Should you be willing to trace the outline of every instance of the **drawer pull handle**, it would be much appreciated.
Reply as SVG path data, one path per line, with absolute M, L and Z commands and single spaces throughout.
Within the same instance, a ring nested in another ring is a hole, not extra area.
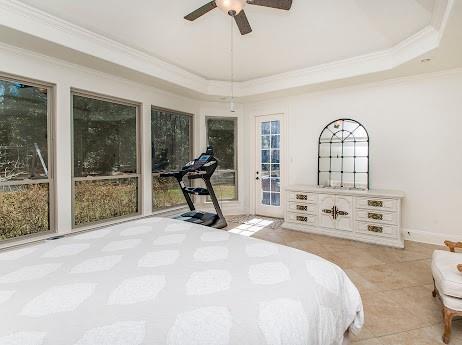
M 296 219 L 297 221 L 306 222 L 308 221 L 308 218 L 304 216 L 297 216 Z
M 307 200 L 307 195 L 301 194 L 297 194 L 296 197 L 297 200 Z
M 307 206 L 305 205 L 296 205 L 296 209 L 300 211 L 307 211 Z
M 375 213 L 368 213 L 368 217 L 369 219 L 378 220 L 383 220 L 383 214 Z
M 372 200 L 368 200 L 368 206 L 375 207 L 383 207 L 383 201 Z
M 380 226 L 368 225 L 368 231 L 376 233 L 383 233 L 383 227 Z

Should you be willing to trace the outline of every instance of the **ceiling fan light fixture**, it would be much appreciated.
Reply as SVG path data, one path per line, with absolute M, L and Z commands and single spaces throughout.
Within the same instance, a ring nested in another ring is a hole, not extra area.
M 239 14 L 243 9 L 247 2 L 246 0 L 215 0 L 216 4 L 218 8 L 219 8 L 224 12 L 232 16 L 235 16 Z

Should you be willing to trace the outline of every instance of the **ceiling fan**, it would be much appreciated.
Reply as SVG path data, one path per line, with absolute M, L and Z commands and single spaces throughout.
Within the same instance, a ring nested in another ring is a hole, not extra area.
M 255 5 L 267 7 L 284 10 L 290 10 L 292 4 L 292 0 L 213 0 L 184 17 L 186 20 L 193 21 L 218 7 L 223 11 L 235 19 L 237 25 L 242 35 L 245 35 L 253 31 L 252 30 L 244 10 L 245 5 Z

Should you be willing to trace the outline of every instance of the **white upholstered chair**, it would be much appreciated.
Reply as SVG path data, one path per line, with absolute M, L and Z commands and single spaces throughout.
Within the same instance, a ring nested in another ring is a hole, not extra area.
M 457 316 L 462 316 L 462 253 L 456 253 L 455 248 L 462 248 L 462 242 L 454 243 L 456 242 L 445 241 L 445 245 L 447 245 L 450 251 L 437 250 L 433 253 L 432 264 L 432 271 L 435 287 L 433 293 L 433 297 L 439 296 L 443 305 L 443 321 L 444 325 L 443 342 L 448 345 L 450 339 L 452 323 L 453 318 Z

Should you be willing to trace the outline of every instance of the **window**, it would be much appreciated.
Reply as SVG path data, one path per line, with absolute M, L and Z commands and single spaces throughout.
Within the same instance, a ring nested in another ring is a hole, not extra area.
M 218 167 L 213 176 L 211 181 L 213 185 L 219 200 L 237 200 L 237 143 L 237 118 L 219 118 L 211 117 L 206 119 L 207 127 L 207 141 L 208 145 L 213 147 L 215 156 L 218 161 Z
M 137 155 L 138 142 L 137 137 L 137 123 L 138 105 L 86 95 L 75 92 L 72 96 L 73 122 L 73 152 L 74 202 L 73 206 L 74 226 L 78 227 L 86 224 L 139 214 L 139 187 L 140 179 Z
M 151 114 L 152 154 L 153 192 L 153 210 L 157 210 L 176 206 L 185 205 L 185 200 L 177 182 L 174 178 L 160 178 L 158 174 L 162 171 L 175 170 L 179 169 L 192 159 L 192 115 L 153 107 Z
M 43 233 L 52 230 L 52 222 L 50 202 L 50 157 L 48 137 L 50 130 L 50 88 L 16 80 L 1 78 L 0 83 L 0 240 L 7 240 L 29 235 Z

